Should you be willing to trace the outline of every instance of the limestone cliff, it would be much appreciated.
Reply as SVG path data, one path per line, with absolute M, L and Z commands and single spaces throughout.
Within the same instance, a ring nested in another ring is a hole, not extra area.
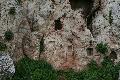
M 21 0 L 19 3 L 18 0 L 0 0 L 0 37 L 2 41 L 4 38 L 4 34 L 7 30 L 11 30 L 14 34 L 14 38 L 12 41 L 6 42 L 7 46 L 8 46 L 8 50 L 11 54 L 14 61 L 18 61 L 20 59 L 25 56 L 27 56 L 33 59 L 44 58 L 50 63 L 57 69 L 63 69 L 70 68 L 78 70 L 80 69 L 80 70 L 86 67 L 86 66 L 92 59 L 96 60 L 98 64 L 102 60 L 102 56 L 96 51 L 95 46 L 99 43 L 101 42 L 108 43 L 109 47 L 109 54 L 111 53 L 111 49 L 114 50 L 117 55 L 117 57 L 116 62 L 120 61 L 120 55 L 119 51 L 120 47 L 120 34 L 119 30 L 120 26 L 120 1 L 118 0 L 80 0 L 27 0 Z M 44 42 L 45 48 L 44 52 L 40 53 L 39 50 L 40 41 L 43 36 L 44 36 Z M 15 8 L 15 15 L 13 15 L 9 14 L 11 8 Z M 91 49 L 91 52 L 90 52 L 86 50 Z

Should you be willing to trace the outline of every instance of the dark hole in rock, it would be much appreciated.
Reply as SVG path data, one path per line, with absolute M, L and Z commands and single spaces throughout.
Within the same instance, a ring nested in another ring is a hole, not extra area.
M 87 55 L 89 56 L 93 55 L 93 48 L 87 48 Z
M 71 38 L 66 39 L 71 43 L 73 42 L 73 39 Z
M 110 55 L 108 56 L 112 59 L 117 59 L 117 55 L 115 51 L 111 51 Z
M 59 17 L 56 21 L 55 19 L 55 30 L 61 30 L 62 28 L 62 24 L 60 20 L 60 19 Z
M 93 0 L 69 0 L 70 4 L 72 9 L 75 10 L 81 8 L 85 8 L 83 9 L 87 8 L 91 8 L 93 4 Z

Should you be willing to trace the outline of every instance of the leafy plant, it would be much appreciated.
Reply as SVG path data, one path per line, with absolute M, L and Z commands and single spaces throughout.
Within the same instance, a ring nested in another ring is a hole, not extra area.
M 100 53 L 105 55 L 108 51 L 108 47 L 106 43 L 104 44 L 102 41 L 101 43 L 97 44 L 96 48 L 97 52 L 101 52 Z
M 23 59 L 19 61 L 16 65 L 16 72 L 14 76 L 13 75 L 13 80 L 57 80 L 57 76 L 56 72 L 51 65 L 46 62 L 47 61 L 42 60 L 38 61 L 32 60 L 28 58 L 23 58 Z
M 11 7 L 9 10 L 9 14 L 11 15 L 15 15 L 16 14 L 16 10 L 15 7 Z
M 103 65 L 101 66 L 113 65 L 114 65 L 113 61 L 111 61 L 111 59 L 107 56 L 105 56 L 104 59 L 101 64 Z
M 13 39 L 14 35 L 12 31 L 8 30 L 9 31 L 6 31 L 4 35 L 5 39 L 5 40 L 9 41 Z
M 95 70 L 98 66 L 96 62 L 97 61 L 92 60 L 91 61 L 88 65 L 89 68 L 94 68 Z
M 106 61 L 107 61 L 106 65 L 98 66 L 97 66 L 95 61 L 91 61 L 88 66 L 88 69 L 81 71 L 77 72 L 73 71 L 69 71 L 65 72 L 65 71 L 61 73 L 64 74 L 66 76 L 67 80 L 118 80 L 119 72 L 118 72 L 120 69 L 120 65 L 119 67 L 120 64 L 118 65 L 119 64 L 115 65 L 112 63 L 111 63 L 110 59 L 109 61 L 107 57 L 106 59 L 103 60 L 102 64 Z
M 56 72 L 52 70 L 46 69 L 36 69 L 32 74 L 32 80 L 57 80 L 58 79 L 57 76 Z
M 84 70 L 76 72 L 72 70 L 65 70 L 55 71 L 52 66 L 45 61 L 43 60 L 38 61 L 32 60 L 28 58 L 24 58 L 17 63 L 16 66 L 16 72 L 12 79 L 13 80 L 62 80 L 58 77 L 61 76 L 65 78 L 63 80 L 118 80 L 119 72 L 118 72 L 120 69 L 120 63 L 116 64 L 118 65 L 113 64 L 109 58 L 107 57 L 105 57 L 103 61 L 101 66 L 98 66 L 96 62 L 92 60 L 88 65 L 88 68 Z
M 1 42 L 0 43 L 0 51 L 5 51 L 7 48 L 6 44 L 5 44 Z

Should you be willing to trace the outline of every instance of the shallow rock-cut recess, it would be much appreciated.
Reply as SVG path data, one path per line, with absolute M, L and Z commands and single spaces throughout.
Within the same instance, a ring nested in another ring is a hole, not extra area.
M 16 62 L 22 58 L 26 56 L 32 59 L 36 59 L 36 60 L 45 58 L 44 59 L 47 61 L 52 64 L 55 69 L 69 69 L 81 70 L 86 67 L 89 62 L 93 59 L 94 60 L 99 64 L 102 60 L 103 57 L 96 50 L 96 45 L 101 42 L 106 43 L 107 43 L 109 47 L 108 54 L 116 63 L 120 61 L 120 1 L 118 0 L 64 0 L 21 0 L 20 4 L 14 0 L 0 0 L 0 41 L 1 41 L 7 44 L 8 50 L 7 50 L 9 53 L 12 59 Z M 14 38 L 10 41 L 5 41 L 4 38 L 4 34 L 7 30 L 11 30 L 14 34 Z M 42 38 L 43 35 L 44 37 L 44 43 L 45 48 L 43 52 L 39 51 L 40 42 Z M 9 14 L 11 7 L 14 7 L 15 12 L 11 11 L 12 15 L 10 14 Z

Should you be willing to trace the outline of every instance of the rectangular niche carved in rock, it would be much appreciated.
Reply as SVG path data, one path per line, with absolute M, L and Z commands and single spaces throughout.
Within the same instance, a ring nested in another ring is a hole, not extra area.
M 88 56 L 92 56 L 93 54 L 93 48 L 87 48 L 87 54 Z
M 73 50 L 72 45 L 68 46 L 68 52 L 72 52 Z

